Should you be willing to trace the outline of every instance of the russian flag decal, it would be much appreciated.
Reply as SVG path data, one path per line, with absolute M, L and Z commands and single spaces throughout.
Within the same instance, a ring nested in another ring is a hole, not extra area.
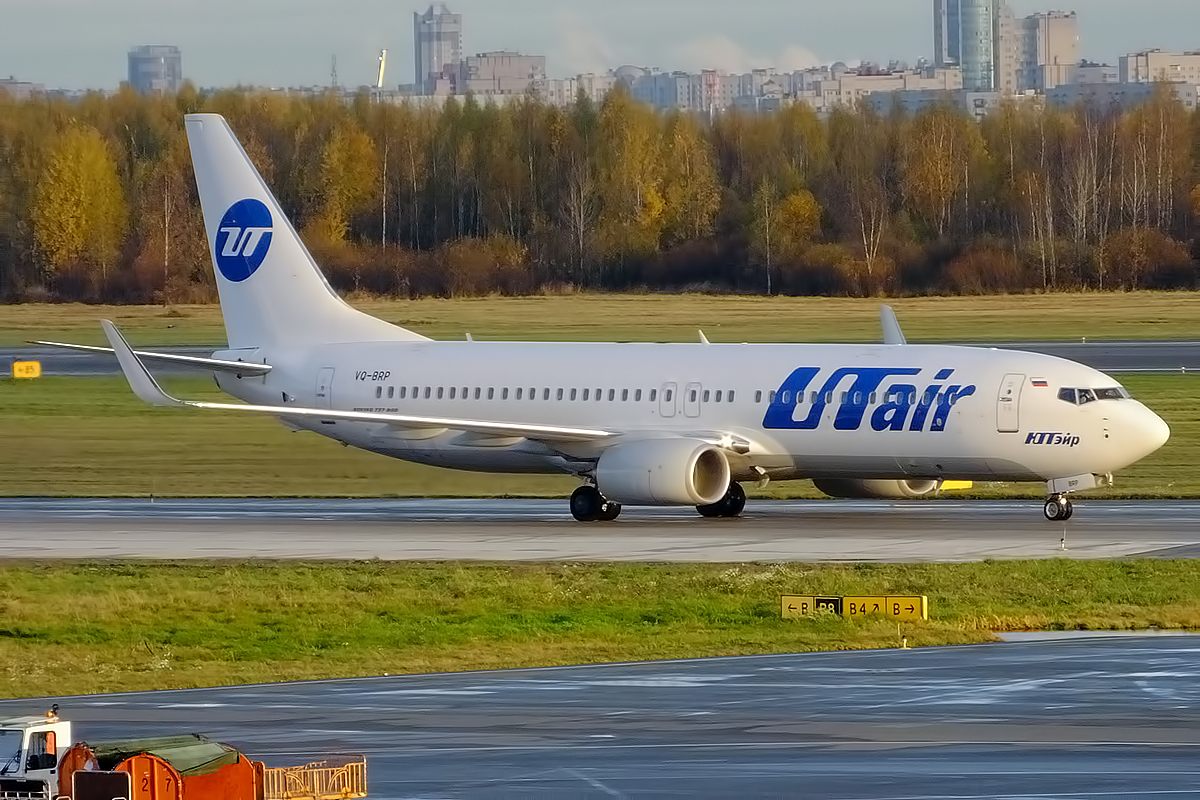
M 1039 387 L 1044 388 L 1048 387 L 1048 382 L 1044 379 L 1040 379 L 1036 378 L 1031 380 L 1031 384 L 1035 387 Z

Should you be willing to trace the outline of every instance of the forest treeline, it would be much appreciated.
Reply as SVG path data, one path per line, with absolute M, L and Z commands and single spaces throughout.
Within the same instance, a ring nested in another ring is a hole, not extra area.
M 1196 288 L 1200 271 L 1200 111 L 1189 112 L 1165 89 L 1137 109 L 1055 109 L 1015 102 L 979 121 L 952 106 L 933 107 L 913 115 L 844 109 L 822 119 L 804 104 L 765 114 L 724 113 L 713 118 L 655 111 L 618 90 L 596 105 L 584 99 L 565 109 L 528 99 L 501 108 L 453 98 L 442 109 L 371 102 L 369 95 L 302 98 L 242 91 L 200 93 L 188 87 L 177 96 L 91 95 L 72 101 L 42 97 L 19 101 L 0 94 L 0 299 L 171 302 L 211 300 L 216 294 L 182 119 L 185 113 L 205 111 L 223 114 L 338 290 L 405 296 L 565 291 L 571 288 L 805 294 L 978 293 L 1081 289 Z

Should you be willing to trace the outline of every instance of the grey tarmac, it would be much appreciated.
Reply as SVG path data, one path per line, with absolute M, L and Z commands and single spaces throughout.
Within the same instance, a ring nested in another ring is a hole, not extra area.
M 979 347 L 997 347 L 1055 355 L 1082 363 L 1105 372 L 1176 371 L 1200 372 L 1200 342 L 1160 340 L 1130 341 L 987 342 L 964 343 Z M 16 360 L 39 360 L 46 376 L 92 376 L 121 374 L 115 358 L 109 355 L 70 351 L 36 346 L 0 349 L 0 364 L 5 366 Z M 209 357 L 218 347 L 177 346 L 157 348 L 151 345 L 139 343 L 145 349 L 192 356 Z M 155 365 L 154 371 L 159 374 L 197 374 L 195 370 L 181 369 L 175 366 Z
M 1200 638 L 1180 636 L 1071 639 L 925 649 L 819 653 L 360 679 L 0 702 L 0 716 L 39 713 L 55 701 L 75 724 L 77 738 L 97 740 L 196 731 L 223 740 L 272 765 L 300 763 L 334 752 L 366 753 L 372 799 L 412 798 L 817 797 L 834 800 L 889 799 L 1195 797 L 1200 786 Z
M 703 519 L 692 509 L 627 508 L 616 522 L 583 524 L 571 520 L 564 500 L 59 499 L 0 499 L 0 557 L 12 559 L 345 559 L 503 561 L 780 562 L 960 562 L 990 559 L 1151 557 L 1200 558 L 1200 501 L 1077 501 L 1075 516 L 1067 523 L 1046 522 L 1038 501 L 751 501 L 743 519 Z

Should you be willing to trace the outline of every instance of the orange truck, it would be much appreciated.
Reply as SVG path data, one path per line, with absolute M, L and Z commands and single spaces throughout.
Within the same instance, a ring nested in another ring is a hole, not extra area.
M 106 742 L 67 744 L 71 739 L 70 723 L 59 719 L 56 707 L 45 716 L 0 720 L 0 800 L 333 800 L 367 797 L 366 761 L 362 756 L 340 757 L 293 767 L 267 767 L 261 762 L 253 761 L 231 747 L 196 734 Z

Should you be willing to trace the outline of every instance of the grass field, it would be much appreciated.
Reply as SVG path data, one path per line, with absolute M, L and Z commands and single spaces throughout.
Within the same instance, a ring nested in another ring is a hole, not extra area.
M 1200 628 L 1200 568 L 1194 560 L 1117 562 L 1040 561 L 942 565 L 464 565 L 407 563 L 186 565 L 0 565 L 0 696 L 35 696 L 344 676 L 794 651 L 896 647 L 902 633 L 915 646 L 989 641 L 995 631 L 1046 629 Z M 843 595 L 872 594 L 927 594 L 930 598 L 930 622 L 898 624 L 881 619 L 845 620 L 830 615 L 795 621 L 780 620 L 778 596 L 784 593 Z
M 409 301 L 366 301 L 354 303 L 367 312 L 438 339 L 462 339 L 468 331 L 480 340 L 695 341 L 701 327 L 713 342 L 769 341 L 862 342 L 879 341 L 878 307 L 882 301 L 894 305 L 909 341 L 1016 341 L 1038 339 L 1200 338 L 1200 292 L 1140 292 L 896 299 L 798 298 L 691 295 L 580 295 L 511 298 L 429 299 Z M 0 306 L 0 346 L 15 346 L 33 338 L 105 345 L 98 321 L 103 318 L 113 319 L 135 346 L 180 344 L 221 345 L 225 339 L 218 306 L 92 306 L 68 304 Z
M 11 496 L 564 496 L 577 484 L 568 477 L 488 475 L 423 467 L 344 447 L 310 433 L 292 433 L 273 420 L 253 416 L 147 407 L 134 397 L 122 378 L 48 378 L 35 381 L 0 381 L 0 495 Z M 1200 405 L 1196 401 L 1198 378 L 1190 376 L 1129 376 L 1125 384 L 1170 423 L 1173 439 L 1161 450 L 1118 476 L 1116 488 L 1101 496 L 1200 497 Z M 226 399 L 206 378 L 168 380 L 168 388 L 190 398 Z M 1041 496 L 1041 484 L 980 485 L 971 495 L 984 497 Z M 773 484 L 764 495 L 775 497 L 821 497 L 806 481 Z

